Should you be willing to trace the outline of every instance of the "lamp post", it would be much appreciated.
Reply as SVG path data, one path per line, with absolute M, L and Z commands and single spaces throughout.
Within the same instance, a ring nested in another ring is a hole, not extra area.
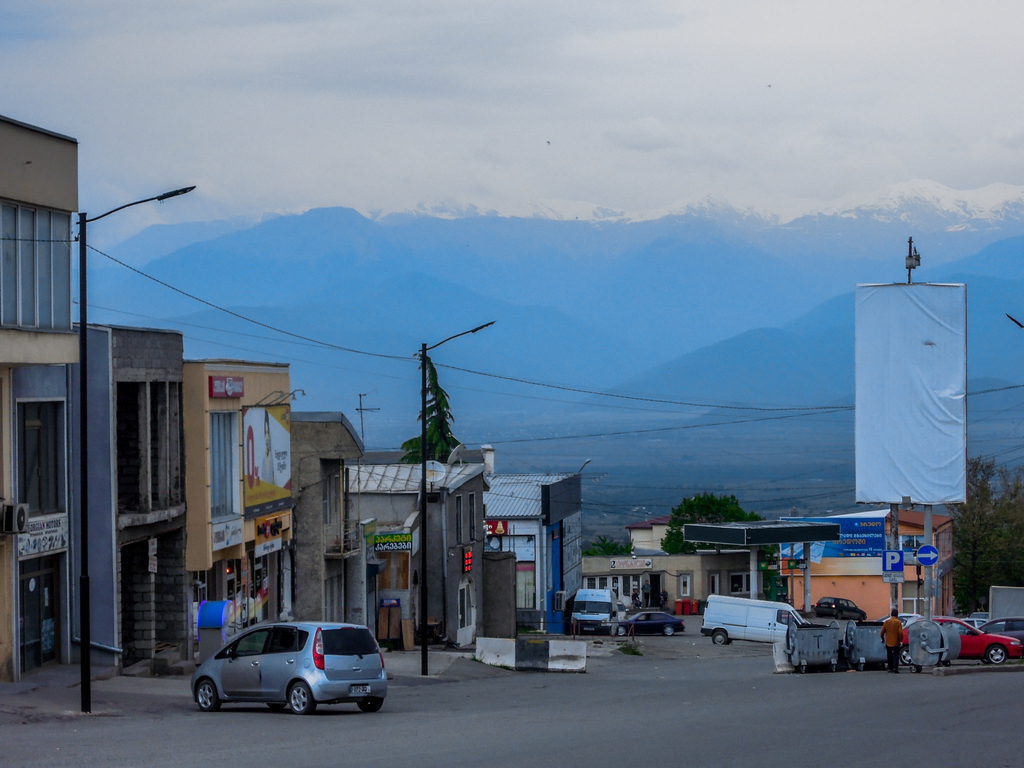
M 419 355 L 421 371 L 421 442 L 420 520 L 421 535 L 420 548 L 420 594 L 421 676 L 429 675 L 428 656 L 428 640 L 427 601 L 428 597 L 427 576 L 427 511 L 426 488 L 427 451 L 427 352 L 461 336 L 473 334 L 494 324 L 495 320 L 449 337 L 431 346 L 422 343 Z M 447 567 L 447 558 L 443 558 L 442 568 Z
M 163 200 L 191 192 L 196 186 L 191 186 L 167 192 L 157 196 L 122 205 L 96 217 L 89 218 L 87 213 L 79 212 L 79 372 L 80 486 L 79 490 L 80 504 L 80 583 L 79 587 L 81 712 L 91 713 L 91 626 L 88 527 L 88 433 L 87 410 L 88 397 L 87 284 L 87 224 L 101 219 L 123 209 L 144 203 Z

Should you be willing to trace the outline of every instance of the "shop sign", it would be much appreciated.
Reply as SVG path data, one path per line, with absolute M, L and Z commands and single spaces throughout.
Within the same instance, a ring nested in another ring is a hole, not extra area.
M 45 553 L 68 548 L 68 519 L 66 514 L 57 514 L 30 518 L 27 525 L 27 532 L 18 535 L 18 558 L 31 557 Z
M 638 558 L 634 557 L 630 558 L 614 559 L 610 561 L 609 566 L 611 570 L 640 570 L 651 569 L 654 561 L 650 558 Z
M 246 518 L 261 515 L 291 507 L 290 405 L 243 408 L 244 481 L 243 486 L 243 498 Z
M 508 534 L 510 531 L 509 521 L 505 520 L 485 520 L 484 525 L 486 534 L 491 536 Z
M 221 523 L 214 523 L 212 533 L 212 550 L 215 551 L 240 544 L 243 540 L 243 524 L 241 518 L 235 518 Z
M 280 515 L 257 520 L 255 526 L 255 534 L 254 557 L 260 557 L 282 549 L 282 531 L 284 527 L 284 520 Z
M 378 605 L 382 608 L 396 608 L 400 607 L 401 603 L 399 598 L 381 598 Z
M 376 528 L 376 519 L 374 518 L 363 524 L 363 533 L 366 550 L 372 550 L 374 547 Z
M 209 376 L 209 398 L 240 398 L 244 396 L 244 377 L 218 376 Z
M 398 531 L 396 532 L 386 532 L 376 533 L 374 537 L 374 549 L 377 551 L 412 551 L 412 532 L 406 532 Z

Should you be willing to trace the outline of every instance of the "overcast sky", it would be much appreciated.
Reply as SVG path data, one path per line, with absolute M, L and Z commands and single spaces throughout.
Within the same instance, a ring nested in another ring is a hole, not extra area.
M 77 137 L 80 142 L 80 206 L 93 212 L 190 182 L 200 188 L 187 198 L 136 210 L 107 225 L 120 236 L 156 221 L 197 220 L 344 205 L 366 213 L 447 206 L 519 215 L 575 200 L 627 212 L 658 210 L 710 196 L 784 215 L 911 179 L 932 179 L 959 190 L 1000 182 L 1024 185 L 1024 60 L 1020 38 L 1024 9 L 1019 3 L 947 3 L 583 2 L 342 2 L 284 1 L 188 2 L 3 0 L 0 24 L 0 113 Z

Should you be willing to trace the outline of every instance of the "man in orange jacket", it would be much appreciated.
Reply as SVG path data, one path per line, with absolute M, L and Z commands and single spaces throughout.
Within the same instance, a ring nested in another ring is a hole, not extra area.
M 883 623 L 880 634 L 886 644 L 888 672 L 899 674 L 899 658 L 903 635 L 903 626 L 898 617 L 898 611 L 894 607 L 889 618 Z

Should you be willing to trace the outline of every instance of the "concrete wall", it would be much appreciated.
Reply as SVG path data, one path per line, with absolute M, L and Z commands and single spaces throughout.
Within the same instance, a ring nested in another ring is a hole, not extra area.
M 483 611 L 482 634 L 488 638 L 515 638 L 517 633 L 516 598 L 516 558 L 513 552 L 484 552 L 482 566 L 483 586 Z
M 73 213 L 78 210 L 78 145 L 75 139 L 15 122 L 5 118 L 0 118 L 0 175 L 0 197 Z

